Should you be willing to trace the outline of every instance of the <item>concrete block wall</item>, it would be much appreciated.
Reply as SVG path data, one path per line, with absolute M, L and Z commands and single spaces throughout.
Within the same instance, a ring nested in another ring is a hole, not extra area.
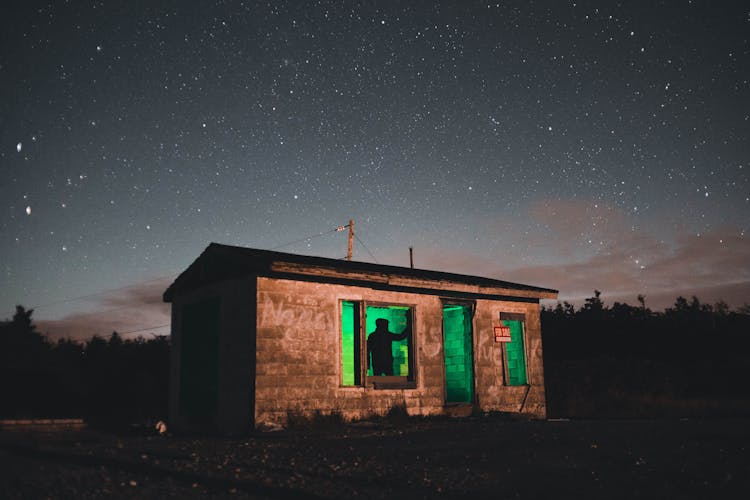
M 475 358 L 475 366 L 477 398 L 481 409 L 485 411 L 520 412 L 539 418 L 546 418 L 546 411 L 540 317 L 540 304 L 532 303 L 477 300 L 476 314 L 474 320 L 475 344 L 477 351 Z M 528 385 L 520 386 L 506 386 L 503 352 L 503 343 L 496 343 L 494 339 L 494 326 L 500 326 L 500 313 L 524 314 L 524 342 L 527 370 Z
M 261 426 L 267 423 L 284 424 L 290 415 L 303 415 L 339 413 L 349 420 L 385 413 L 395 405 L 405 405 L 408 413 L 414 415 L 436 415 L 445 412 L 445 373 L 442 342 L 442 302 L 438 296 L 376 290 L 360 287 L 260 277 L 257 282 L 257 354 L 255 380 L 255 425 Z M 476 402 L 481 411 L 518 411 L 544 418 L 545 409 L 539 305 L 520 302 L 477 300 L 473 329 L 474 375 Z M 341 300 L 414 306 L 415 313 L 414 328 L 416 384 L 414 389 L 375 389 L 371 387 L 342 387 L 341 382 Z M 516 387 L 504 385 L 502 344 L 495 343 L 493 326 L 498 325 L 500 311 L 525 314 L 525 343 L 529 385 Z
M 441 413 L 444 399 L 442 355 L 442 307 L 439 297 L 373 290 L 368 288 L 259 277 L 258 282 L 256 397 L 256 426 L 269 422 L 284 424 L 289 415 L 312 415 L 316 410 L 326 415 L 336 411 L 348 419 L 356 419 L 377 414 L 384 414 L 395 405 L 405 405 L 410 414 L 428 415 Z M 375 389 L 371 387 L 343 387 L 341 371 L 341 300 L 374 302 L 413 306 L 416 314 L 414 322 L 416 389 Z

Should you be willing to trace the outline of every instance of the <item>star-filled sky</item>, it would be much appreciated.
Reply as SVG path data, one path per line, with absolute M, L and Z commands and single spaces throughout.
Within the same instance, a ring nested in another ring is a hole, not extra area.
M 409 266 L 408 246 L 414 246 L 415 267 L 479 275 L 559 289 L 561 300 L 579 301 L 599 288 L 605 301 L 635 302 L 642 293 L 648 306 L 660 310 L 682 295 L 739 306 L 750 300 L 750 6 L 744 2 L 664 1 L 659 2 L 315 1 L 122 1 L 2 2 L 0 18 L 0 319 L 12 316 L 15 304 L 33 307 L 39 328 L 51 336 L 108 334 L 112 331 L 168 333 L 168 306 L 160 303 L 162 290 L 212 242 L 340 258 L 346 254 L 346 233 L 329 231 L 355 219 L 355 260 Z

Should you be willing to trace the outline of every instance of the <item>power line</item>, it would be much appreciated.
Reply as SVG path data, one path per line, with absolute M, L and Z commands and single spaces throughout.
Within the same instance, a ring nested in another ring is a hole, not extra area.
M 164 275 L 141 282 L 123 286 L 121 287 L 101 290 L 97 292 L 85 295 L 68 298 L 37 305 L 29 308 L 35 310 L 41 308 L 47 307 L 54 305 L 76 301 L 91 298 L 98 297 L 104 294 L 141 286 L 148 283 L 162 280 L 166 278 L 171 278 L 176 276 L 181 273 L 173 273 L 168 275 Z
M 327 235 L 333 232 L 338 232 L 343 231 L 344 228 L 349 227 L 349 224 L 344 226 L 340 226 L 325 232 L 319 233 L 277 246 L 270 249 L 273 250 L 289 246 L 304 241 Z M 135 333 L 139 333 L 144 331 L 171 326 L 171 322 L 170 324 L 155 326 L 122 332 L 118 332 L 118 334 L 123 335 Z M 377 260 L 376 258 L 362 240 L 355 234 L 355 236 L 374 260 L 377 264 Z
M 171 322 L 170 324 L 166 324 L 162 325 L 148 327 L 139 329 L 122 332 L 118 332 L 117 331 L 118 335 L 123 335 L 142 332 L 144 331 L 156 329 L 171 326 Z
M 130 288 L 139 287 L 143 285 L 168 278 L 173 278 L 181 273 L 178 272 L 153 278 L 145 281 L 116 288 L 102 290 L 94 293 L 63 299 L 42 304 L 31 307 L 30 309 L 37 309 L 81 300 L 90 298 L 99 297 L 106 293 L 116 292 Z M 327 235 L 336 232 L 341 232 L 350 225 L 343 225 L 321 233 L 313 234 L 269 249 L 274 250 L 286 247 L 300 242 L 307 241 Z M 122 335 L 142 332 L 152 329 L 163 328 L 171 325 L 165 324 L 121 332 L 117 332 Z M 358 235 L 354 234 L 355 237 L 362 245 L 375 262 L 378 263 L 377 259 L 364 242 Z M 128 308 L 130 306 L 125 306 L 117 308 L 103 311 L 105 313 L 109 313 Z
M 117 332 L 116 333 L 121 336 L 134 333 L 138 333 L 150 330 L 154 330 L 157 329 L 171 326 L 171 324 L 166 324 L 162 325 L 158 325 L 142 328 L 132 330 L 124 331 L 118 331 L 117 329 L 113 329 L 113 333 Z M 94 336 L 98 336 L 97 332 Z
M 104 294 L 124 290 L 130 288 L 139 287 L 149 283 L 162 280 L 168 278 L 173 278 L 179 275 L 180 271 L 160 276 L 138 283 L 134 283 L 120 287 L 102 290 L 89 294 L 62 299 L 28 307 L 35 310 L 52 306 L 86 299 L 99 297 Z M 334 229 L 320 233 L 312 235 L 271 248 L 273 250 L 292 245 L 297 243 L 326 235 L 333 232 L 340 231 L 339 227 Z
M 356 233 L 354 235 L 358 242 L 362 244 L 362 245 L 371 257 L 372 257 L 376 264 L 380 264 L 379 263 L 377 259 L 367 246 L 359 237 Z
M 298 243 L 320 237 L 340 230 L 337 227 L 328 231 L 323 232 L 312 235 L 296 240 L 274 247 L 270 248 L 270 250 L 274 250 L 278 249 Z
M 98 309 L 92 312 L 86 312 L 76 313 L 80 317 L 89 317 L 103 315 L 109 315 L 115 312 L 123 310 L 130 309 L 141 308 L 141 305 L 131 305 L 133 304 L 116 307 L 103 309 Z

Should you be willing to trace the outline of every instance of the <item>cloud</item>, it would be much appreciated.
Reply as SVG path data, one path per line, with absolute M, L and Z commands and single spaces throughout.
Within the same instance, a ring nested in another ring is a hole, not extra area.
M 673 304 L 676 297 L 697 295 L 704 303 L 725 300 L 734 308 L 750 301 L 750 240 L 742 236 L 738 228 L 724 227 L 697 235 L 680 228 L 653 233 L 639 228 L 632 217 L 614 208 L 598 202 L 574 200 L 545 200 L 531 205 L 526 213 L 514 218 L 519 222 L 511 223 L 507 219 L 486 221 L 487 231 L 492 234 L 506 234 L 507 238 L 488 256 L 462 250 L 433 250 L 425 253 L 424 260 L 428 268 L 480 275 L 560 290 L 560 299 L 579 303 L 598 289 L 609 303 L 616 300 L 635 303 L 638 293 L 646 296 L 649 307 L 660 309 Z
M 699 235 L 685 233 L 653 235 L 642 231 L 623 230 L 606 236 L 608 243 L 596 254 L 546 265 L 531 265 L 511 270 L 505 275 L 510 279 L 537 281 L 559 289 L 562 297 L 569 297 L 575 300 L 592 294 L 594 288 L 601 290 L 604 297 L 635 297 L 640 293 L 651 296 L 653 304 L 660 308 L 672 303 L 677 295 L 697 295 L 705 301 L 723 299 L 737 307 L 750 299 L 750 241 L 735 228 L 724 227 Z
M 151 333 L 168 334 L 170 321 L 170 305 L 162 302 L 162 294 L 174 278 L 162 278 L 102 293 L 98 298 L 95 310 L 90 312 L 77 312 L 55 320 L 36 320 L 37 329 L 53 339 L 60 338 L 86 339 L 95 335 L 108 336 L 114 331 L 121 333 L 133 332 L 127 338 Z
M 490 277 L 560 290 L 559 299 L 579 303 L 598 289 L 606 302 L 620 301 L 635 304 L 637 295 L 644 294 L 649 308 L 659 310 L 672 305 L 677 296 L 697 296 L 704 304 L 724 300 L 733 308 L 750 302 L 750 241 L 734 227 L 717 228 L 699 236 L 679 227 L 655 233 L 639 229 L 631 216 L 602 203 L 576 200 L 545 200 L 529 206 L 526 212 L 513 217 L 489 217 L 479 222 L 478 234 L 495 235 L 495 239 L 485 238 L 483 248 L 468 250 L 458 241 L 447 240 L 443 234 L 433 238 L 442 244 L 415 248 L 415 267 Z M 39 331 L 54 337 L 88 338 L 95 334 L 108 336 L 114 330 L 144 335 L 153 332 L 168 334 L 169 327 L 153 328 L 170 323 L 170 306 L 162 302 L 162 294 L 173 278 L 164 278 L 104 293 L 98 298 L 96 311 L 71 314 L 59 320 L 36 320 Z M 386 256 L 399 265 L 404 265 L 405 253 L 400 249 Z

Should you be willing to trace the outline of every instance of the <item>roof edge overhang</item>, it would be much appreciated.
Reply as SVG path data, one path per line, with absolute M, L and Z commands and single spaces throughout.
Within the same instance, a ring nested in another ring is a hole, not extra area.
M 523 289 L 500 285 L 496 286 L 468 283 L 460 280 L 442 279 L 427 279 L 395 273 L 365 273 L 349 272 L 326 266 L 317 266 L 311 267 L 282 261 L 278 261 L 271 264 L 271 272 L 268 276 L 275 275 L 288 278 L 299 277 L 304 277 L 321 280 L 325 279 L 340 280 L 347 282 L 356 282 L 358 286 L 369 286 L 380 289 L 417 290 L 423 290 L 442 291 L 451 293 L 506 297 L 510 296 L 537 299 L 546 298 L 557 298 L 557 291 L 542 289 Z
M 163 296 L 164 302 L 171 302 L 176 295 L 213 283 L 252 275 L 346 284 L 386 290 L 394 290 L 467 297 L 505 299 L 514 298 L 537 303 L 540 299 L 557 299 L 557 290 L 474 276 L 353 261 L 348 261 L 224 245 L 211 243 L 191 265 L 168 287 Z

